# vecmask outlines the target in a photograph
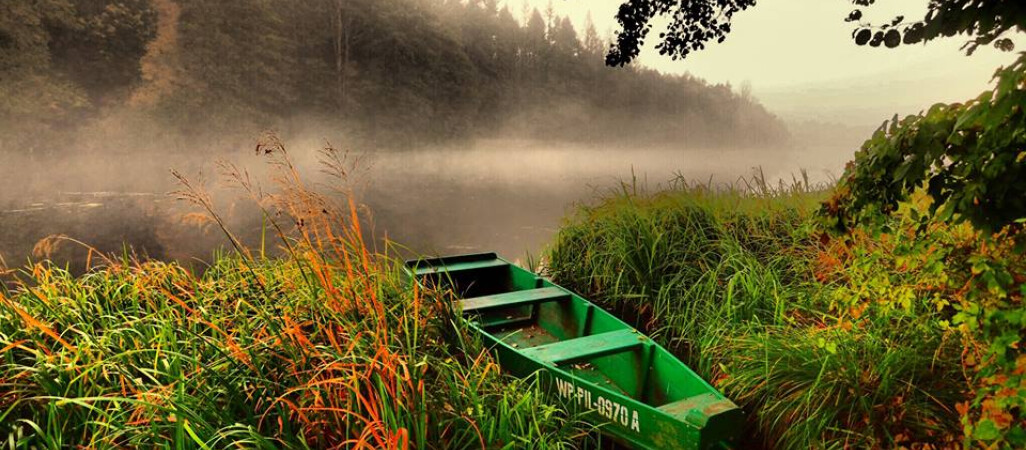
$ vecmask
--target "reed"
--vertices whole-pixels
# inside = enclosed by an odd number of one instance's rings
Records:
[[[911,446],[917,444],[950,445],[960,438],[961,428],[954,404],[967,399],[968,389],[960,358],[963,347],[958,336],[944,326],[952,312],[935,306],[939,293],[928,289],[945,269],[915,265],[899,251],[901,240],[868,236],[834,237],[824,232],[815,213],[829,186],[812,186],[803,179],[775,187],[758,175],[753,179],[725,186],[679,181],[665,190],[653,193],[630,185],[592,205],[582,206],[564,223],[546,256],[547,270],[554,281],[582,293],[644,329],[746,409],[752,422],[745,445],[778,448],[849,448]]]
[[[202,275],[171,263],[110,258],[80,278],[45,261],[23,269],[17,286],[0,294],[0,440],[9,448],[228,448],[567,448],[587,442],[588,429],[570,412],[547,396],[533,380],[508,379],[454,314],[447,293],[422,291],[402,278],[398,261],[365,245],[359,209],[350,196],[324,196],[305,186],[283,143],[273,138],[260,150],[275,168],[272,189],[259,188],[243,171],[223,163],[224,174],[257,201],[286,256],[274,259],[243,247],[219,218],[210,198],[182,174],[182,198],[196,203],[230,238],[234,249],[217,254]],[[329,168],[345,159],[328,148]]]

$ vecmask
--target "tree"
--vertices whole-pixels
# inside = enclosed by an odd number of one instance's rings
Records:
[[[966,35],[971,38],[964,47],[969,55],[981,45],[992,45],[1008,52],[1014,48],[1012,40],[1006,37],[1007,33],[1026,30],[1026,3],[1013,0],[930,0],[927,12],[922,20],[906,22],[904,16],[895,17],[892,21],[881,25],[862,23],[863,11],[875,4],[877,0],[847,0],[856,7],[845,20],[858,23],[852,35],[853,40],[860,45],[895,47],[902,44],[913,44],[927,42],[937,38]],[[731,20],[734,14],[755,5],[756,0],[626,0],[619,9],[617,19],[621,26],[616,42],[609,51],[606,61],[609,66],[622,66],[631,62],[637,57],[651,27],[650,22],[655,16],[669,16],[669,24],[665,32],[659,34],[661,41],[657,46],[658,51],[675,59],[684,58],[692,52],[703,49],[709,41],[723,42],[731,29]]]
[[[707,42],[714,39],[721,43],[730,31],[730,19],[737,12],[755,5],[755,0],[628,0],[619,7],[617,19],[622,28],[607,56],[606,63],[610,66],[624,66],[636,58],[651,28],[650,21],[657,16],[670,16],[670,22],[665,32],[660,33],[661,41],[656,47],[660,54],[670,56],[674,59],[686,57],[690,52],[703,49]]]
[[[525,31],[527,35],[527,44],[531,49],[533,51],[539,51],[545,45],[546,39],[546,25],[541,13],[536,9],[532,9],[530,17],[528,20]]]
[[[48,68],[50,64],[50,57],[48,49],[50,40],[49,29],[56,26],[69,27],[75,22],[73,6],[66,0],[50,0],[34,2],[0,2],[0,71],[6,78],[15,72],[35,69]]]
[[[604,49],[606,44],[599,35],[596,29],[592,15],[589,13],[586,18],[584,36],[582,44],[585,52],[590,56],[595,56],[600,54]]]
[[[533,68],[537,67],[542,57],[547,51],[548,44],[547,41],[545,20],[537,9],[533,9],[528,20],[524,33],[525,35],[524,44],[526,51],[527,66]]]
[[[504,69],[508,72],[514,72],[517,65],[516,62],[519,58],[518,50],[520,42],[519,36],[520,32],[520,26],[507,6],[502,8],[498,13],[497,26],[495,32],[495,38],[499,46],[499,53],[498,57],[505,65]]]
[[[56,27],[72,27],[76,24],[74,6],[66,0],[42,0],[33,2],[0,1],[0,127],[0,149],[11,148],[30,153],[35,150],[36,137],[47,135],[51,130],[61,128],[64,122],[73,120],[73,113],[88,105],[88,99],[81,88],[54,71],[50,52],[51,30]]]
[[[49,46],[54,69],[65,74],[83,88],[96,101],[110,94],[121,94],[141,79],[141,69],[140,60],[145,53],[148,43],[156,36],[157,14],[149,0],[70,0],[77,20],[70,23],[53,24],[49,26],[51,38]]]
[[[551,32],[551,42],[557,52],[571,61],[575,60],[580,54],[581,46],[576,31],[568,18],[563,17]]]
[[[1023,31],[1026,24],[1026,6],[1020,1],[992,0],[931,0],[926,14],[922,20],[905,22],[904,16],[898,16],[888,23],[877,26],[866,23],[860,23],[860,27],[853,32],[853,37],[857,44],[862,45],[896,47],[901,44],[912,44],[923,43],[942,37],[949,37],[963,34],[972,37],[963,47],[970,56],[979,46],[992,44],[997,48],[1008,52],[1015,48],[1011,39],[1005,37],[1009,31]],[[863,16],[863,9],[874,4],[876,0],[850,0],[857,7],[848,15],[847,22],[860,22]]]
[[[1021,231],[1026,212],[1026,154],[1020,150],[1026,142],[1026,124],[1021,107],[1026,101],[1026,59],[1025,55],[1012,65],[997,72],[995,88],[966,103],[933,105],[928,111],[899,120],[897,116],[878,130],[856,155],[854,163],[849,165],[834,197],[824,209],[843,229],[882,212],[888,214],[917,190],[924,189],[930,196],[932,218],[947,222],[967,222],[989,235],[1011,226],[1014,235]],[[857,44],[893,47],[958,35],[966,35],[971,38],[963,48],[970,54],[981,45],[993,44],[1003,51],[1014,47],[1007,34],[1026,30],[1026,3],[1000,0],[932,0],[924,20],[905,24],[902,16],[872,32],[864,23],[853,35]],[[858,21],[862,18],[861,8],[849,14],[848,22]],[[858,6],[869,6],[872,0],[853,0]]]
[[[180,92],[173,98],[164,100],[172,119],[178,124],[209,127],[214,124],[224,127],[232,126],[231,119],[247,117],[263,125],[280,112],[292,108],[298,100],[297,93],[300,82],[297,75],[302,69],[296,65],[297,43],[284,25],[285,13],[294,2],[283,0],[212,2],[197,0],[179,0],[181,6],[179,51],[185,75]],[[205,111],[204,115],[194,115],[193,111]]]
[[[260,127],[277,127],[287,133],[299,117],[323,121],[361,142],[418,143],[496,133],[566,139],[611,140],[637,137],[621,131],[633,127],[659,130],[645,137],[661,142],[681,142],[684,131],[675,124],[689,122],[687,140],[712,145],[722,144],[745,116],[753,139],[773,139],[784,125],[757,104],[745,104],[731,94],[692,78],[669,77],[647,70],[606,71],[599,56],[608,44],[590,25],[579,31],[552,6],[540,12],[525,6],[523,24],[498,0],[225,0],[0,0],[0,127],[0,148],[75,148],[52,138],[59,132],[70,139],[76,129],[118,109],[119,103],[148,107],[131,111],[160,121],[161,128],[223,136]],[[150,84],[136,87],[144,77]]]
[[[931,199],[929,210],[935,219],[946,222],[968,222],[988,235],[1012,226],[1012,235],[1021,230],[1026,213],[1026,155],[1026,113],[1021,108],[1026,102],[1026,56],[1000,71],[994,88],[965,103],[935,105],[924,113],[890,121],[880,128],[855,156],[855,162],[850,164],[833,197],[823,208],[840,229],[846,229],[858,223],[873,223],[880,213],[891,214],[918,189],[923,189]]]
[[[363,31],[361,12],[366,10],[368,5],[353,5],[353,0],[328,0],[333,8],[332,21],[334,32],[334,51],[336,99],[338,112],[343,118],[348,112],[348,106],[350,94],[349,89],[349,81],[352,70],[352,60],[353,48],[364,35]]]

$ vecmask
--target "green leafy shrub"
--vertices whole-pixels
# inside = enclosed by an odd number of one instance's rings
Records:
[[[852,230],[860,226],[871,233],[894,232],[895,215],[907,222],[901,232],[907,243],[899,247],[911,261],[927,260],[937,278],[930,283],[936,288],[934,302],[953,313],[942,322],[959,330],[965,343],[965,366],[974,394],[971,401],[957,405],[964,425],[965,445],[977,442],[989,445],[1021,447],[1026,444],[1026,378],[1026,357],[1020,347],[1026,331],[1023,297],[1026,293],[1026,270],[1022,256],[1026,249],[1026,153],[1023,149],[1026,142],[1026,54],[1013,64],[996,72],[994,88],[963,104],[935,105],[926,112],[887,123],[858,151],[831,199],[822,208],[827,223],[837,229]]]
[[[931,222],[921,231],[921,209],[909,203],[898,214],[884,219],[888,233],[871,233],[861,230],[837,237],[824,232],[816,212],[819,193],[760,195],[679,188],[651,195],[619,195],[582,209],[563,226],[549,255],[548,269],[556,280],[647,326],[654,335],[749,412],[753,426],[748,443],[785,448],[822,448],[957,445],[964,437],[958,409],[973,400],[972,368],[965,363],[966,348],[959,317],[962,296],[982,240],[970,227]]]
[[[1026,118],[1026,54],[1013,64],[998,71],[994,88],[963,104],[937,104],[924,113],[885,123],[863,146],[847,169],[833,197],[824,207],[828,217],[841,227],[849,227],[859,222],[876,218],[880,212],[890,213],[921,188],[930,196],[929,212],[937,221],[957,223],[966,221],[986,233],[996,232],[1008,226],[1019,229],[1026,214]]]

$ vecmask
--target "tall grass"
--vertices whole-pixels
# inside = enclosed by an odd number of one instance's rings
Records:
[[[677,184],[673,189],[649,195],[626,189],[596,205],[581,207],[577,214],[561,228],[548,254],[550,275],[586,293],[604,304],[636,317],[637,324],[657,334],[672,330],[676,343],[673,347],[694,345],[705,331],[710,320],[742,321],[757,320],[769,323],[780,320],[783,312],[795,297],[803,295],[800,285],[811,278],[811,267],[805,263],[810,242],[816,239],[806,219],[816,204],[816,193],[782,193],[778,195],[757,195],[741,189],[715,190],[706,185]]]
[[[423,292],[402,278],[397,260],[370,251],[364,243],[358,209],[349,196],[340,203],[306,188],[281,143],[273,139],[262,151],[273,159],[277,190],[265,191],[234,166],[223,165],[224,172],[260,205],[271,229],[276,230],[287,257],[272,260],[232,239],[236,249],[216,256],[207,271],[196,275],[175,264],[107,259],[102,266],[79,278],[45,261],[23,270],[19,287],[0,293],[0,441],[8,448],[119,447],[200,448],[565,448],[580,442],[587,430],[559,404],[553,404],[533,381],[507,378],[452,311],[446,292]],[[223,226],[208,195],[180,174],[183,198],[203,207],[209,220]],[[340,170],[344,159],[330,148],[326,154],[329,169]]]
[[[917,443],[951,443],[960,431],[954,404],[966,397],[965,377],[961,376],[960,341],[936,325],[943,314],[928,300],[935,294],[922,289],[925,271],[913,271],[898,255],[880,251],[888,246],[865,236],[858,242],[839,241],[820,231],[815,212],[824,192],[802,180],[775,188],[758,176],[742,184],[724,188],[682,182],[656,194],[626,188],[594,205],[582,206],[563,226],[547,255],[547,269],[554,280],[598,301],[648,331],[747,410],[753,426],[747,444],[786,448],[890,447]]]

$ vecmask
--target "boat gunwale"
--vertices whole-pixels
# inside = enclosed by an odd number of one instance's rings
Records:
[[[487,350],[495,352],[497,347],[531,361],[537,368],[529,372],[531,377],[551,371],[552,376],[570,381],[573,386],[587,385],[591,390],[604,392],[609,397],[627,401],[636,410],[645,410],[649,415],[667,422],[684,425],[700,435],[703,427],[693,423],[684,415],[675,415],[659,408],[696,396],[712,394],[717,400],[729,403],[736,410],[741,411],[740,407],[696,373],[686,364],[653,339],[577,293],[513,263],[492,252],[456,256],[462,263],[464,258],[486,258],[504,262],[511,271],[517,271],[535,278],[539,288],[544,287],[555,287],[570,295],[569,301],[591,309],[593,314],[603,314],[605,320],[610,320],[622,329],[631,331],[644,338],[642,348],[649,349],[651,355],[647,362],[649,366],[645,371],[645,378],[652,378],[652,371],[658,370],[653,364],[657,353],[660,357],[667,358],[693,382],[697,381],[704,393],[673,400],[657,406],[642,400],[631,394],[614,390],[570,372],[560,365],[537,358],[517,347],[511,345],[485,328],[481,322],[473,319],[474,313],[463,314],[462,306],[458,309],[461,318],[487,341],[492,341]],[[419,274],[416,269],[424,267],[427,260],[444,266],[450,257],[439,257],[427,259],[408,261],[403,267],[413,279],[420,283],[419,277],[426,275],[441,275],[448,273],[444,270],[435,270]],[[514,324],[519,320],[526,324],[537,320],[533,318],[513,319],[510,324],[494,323],[486,326],[503,328],[522,329]],[[613,436],[627,440],[636,445],[650,446],[642,442],[635,442],[614,427]],[[599,430],[607,425],[616,423],[608,420],[599,424]],[[620,353],[620,352],[593,357],[595,359]],[[468,300],[476,297],[460,297],[459,300]],[[621,351],[637,351],[638,347]],[[415,267],[410,267],[411,262],[415,263]],[[541,282],[548,283],[542,287]],[[568,341],[562,339],[556,342]]]

